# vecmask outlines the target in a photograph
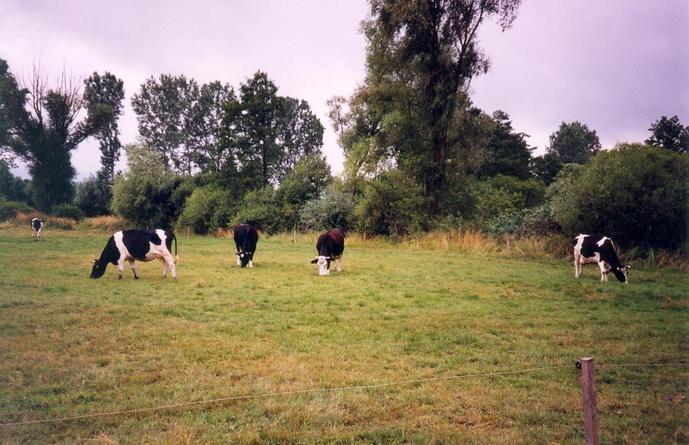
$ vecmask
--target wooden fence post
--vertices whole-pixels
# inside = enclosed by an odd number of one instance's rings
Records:
[[[596,392],[595,383],[595,371],[594,362],[591,357],[584,357],[580,359],[581,367],[581,383],[583,399],[583,410],[586,445],[599,445],[597,426]]]

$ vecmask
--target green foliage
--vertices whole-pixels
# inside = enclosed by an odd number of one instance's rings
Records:
[[[403,2],[395,0],[371,0],[371,19],[361,25],[367,40],[367,78],[350,100],[348,114],[337,100],[331,102],[331,114],[347,156],[357,156],[349,163],[351,169],[380,172],[390,166],[389,161],[419,184],[426,200],[427,214],[437,216],[453,176],[479,164],[480,159],[477,141],[482,135],[481,115],[472,108],[465,91],[471,78],[488,70],[488,59],[478,46],[477,30],[486,19],[497,18],[503,30],[510,26],[516,15],[519,0],[499,0],[493,1],[463,0],[451,2]]]
[[[550,145],[547,149],[548,153],[553,153],[562,164],[571,163],[581,164],[585,163],[600,150],[601,145],[595,130],[590,130],[585,124],[575,121],[570,123],[562,122],[557,131],[550,136]]]
[[[178,227],[191,228],[195,234],[205,234],[220,228],[226,228],[228,224],[229,219],[233,212],[232,205],[233,201],[229,192],[215,186],[203,186],[195,189],[186,201],[183,211],[177,223]]]
[[[109,186],[104,187],[98,178],[92,176],[78,183],[76,187],[76,193],[74,203],[85,215],[90,217],[94,216],[111,214],[110,204],[111,198],[111,192]]]
[[[72,201],[74,190],[72,182],[76,172],[71,164],[71,152],[87,137],[96,133],[110,118],[109,112],[101,107],[90,108],[84,121],[76,122],[82,108],[83,98],[78,88],[64,72],[57,86],[48,89],[43,73],[35,71],[30,81],[31,91],[19,89],[15,79],[9,72],[6,62],[0,60],[0,106],[3,121],[0,130],[0,150],[7,151],[25,162],[32,177],[33,200],[38,208],[44,211],[49,211],[53,205]],[[30,96],[31,104],[26,103]]]
[[[107,71],[102,77],[95,71],[89,78],[85,80],[84,99],[87,108],[91,114],[103,113],[109,116],[98,130],[94,136],[98,139],[101,153],[101,168],[98,174],[99,181],[95,184],[100,188],[99,194],[103,197],[105,202],[101,205],[96,214],[103,214],[103,208],[107,212],[111,199],[111,188],[114,175],[114,167],[120,155],[121,143],[119,139],[119,133],[118,120],[122,113],[122,103],[124,96],[123,81]]]
[[[51,215],[58,217],[79,220],[83,219],[85,215],[76,205],[68,203],[63,203],[53,206],[51,211]]]
[[[277,203],[275,197],[275,190],[269,185],[257,190],[248,192],[242,200],[238,210],[232,218],[231,223],[232,226],[242,223],[250,224],[259,229],[271,233],[276,233],[284,229],[284,220],[280,207]]]
[[[402,235],[419,231],[424,228],[423,207],[423,197],[421,187],[400,171],[394,170],[385,173],[378,178],[369,181],[365,184],[363,194],[356,207],[355,212],[358,223],[358,229],[364,233],[374,235]]]
[[[300,225],[303,229],[310,230],[323,230],[337,227],[342,228],[348,231],[355,227],[355,223],[354,210],[355,202],[352,194],[344,191],[342,184],[332,184],[323,190],[319,196],[307,202],[299,212],[299,217]]]
[[[125,148],[128,160],[128,171],[123,175],[116,176],[113,188],[113,197],[112,208],[115,214],[128,220],[142,228],[160,228],[169,229],[173,227],[182,211],[185,201],[193,191],[194,185],[192,179],[180,177],[166,171],[163,161],[159,158],[157,153],[145,145],[130,145]]]
[[[31,181],[23,179],[12,174],[7,163],[0,159],[0,199],[11,201],[17,201],[24,202],[30,205],[32,203],[30,191]]]
[[[285,219],[282,224],[284,228],[288,230],[296,226],[299,218],[299,212],[304,205],[309,201],[318,197],[322,190],[332,182],[332,177],[330,167],[322,155],[315,154],[303,158],[295,164],[293,169],[286,175],[276,193],[275,197],[277,205],[281,207],[281,212]]]
[[[530,169],[529,165],[531,157],[531,151],[525,139],[525,133],[516,133],[513,128],[509,117],[505,112],[497,111],[493,113],[492,119],[494,123],[494,127],[486,148],[486,153],[485,160],[481,166],[479,172],[479,176],[494,176],[499,174],[517,177],[521,179],[527,179],[530,175]]]
[[[488,224],[508,225],[515,224],[520,220],[520,216],[511,216],[525,209],[539,205],[544,201],[545,191],[543,183],[535,179],[524,180],[511,176],[497,175],[497,176],[475,183],[471,191],[474,202],[472,217],[480,226]],[[498,218],[497,223],[491,220]],[[508,219],[512,223],[507,223]]]
[[[19,212],[26,213],[35,212],[34,208],[23,202],[19,202],[11,201],[0,200],[0,222],[3,221],[14,218]]]
[[[658,147],[662,147],[680,153],[685,153],[689,152],[689,126],[683,126],[679,120],[677,115],[670,118],[663,116],[658,120],[653,123],[649,129],[651,136],[646,140],[646,144]]]
[[[613,150],[599,153],[587,164],[562,173],[548,191],[555,219],[569,234],[598,232],[605,234],[625,245],[667,248],[677,248],[687,241],[687,215],[689,211],[689,192],[686,179],[689,175],[689,158],[685,155],[674,153],[670,151],[637,144],[620,144]]]

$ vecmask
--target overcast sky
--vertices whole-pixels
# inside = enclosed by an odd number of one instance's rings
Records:
[[[63,68],[86,79],[93,71],[110,71],[125,81],[126,107],[121,123],[123,144],[136,141],[136,122],[129,100],[146,78],[164,73],[185,75],[201,82],[220,80],[236,87],[260,68],[279,86],[279,93],[307,100],[326,128],[324,151],[335,171],[340,171],[343,157],[327,118],[325,101],[333,95],[350,95],[364,76],[365,39],[359,32],[359,24],[369,10],[364,0],[218,1],[74,1],[2,0],[0,4],[0,58],[6,59],[17,78],[25,77],[37,62],[56,76]],[[578,120],[597,131],[605,148],[621,141],[643,141],[648,135],[648,126],[662,115],[678,115],[684,124],[689,124],[689,0],[581,0],[577,1],[525,0],[514,26],[504,33],[489,23],[480,32],[481,45],[492,60],[491,72],[472,81],[473,100],[488,113],[501,108],[512,117],[515,129],[530,135],[529,143],[541,153],[560,122]],[[99,152],[95,141],[86,141],[74,152],[73,161],[81,179],[99,169]]]

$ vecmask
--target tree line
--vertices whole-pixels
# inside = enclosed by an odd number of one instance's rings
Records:
[[[477,33],[484,21],[495,20],[505,31],[517,17],[520,0],[370,0],[370,17],[361,24],[367,42],[365,79],[351,96],[330,98],[328,115],[345,155],[344,173],[335,179],[321,152],[324,127],[304,100],[278,95],[278,86],[259,70],[236,89],[220,81],[203,84],[182,75],[162,75],[145,80],[130,102],[138,120],[139,141],[125,147],[129,169],[119,174],[113,170],[122,148],[117,123],[122,111],[123,83],[113,73],[92,74],[82,88],[65,76],[50,89],[39,70],[28,85],[21,87],[0,59],[0,150],[6,157],[0,169],[0,184],[9,183],[3,197],[27,202],[44,211],[64,210],[73,203],[87,216],[113,212],[141,226],[188,227],[201,234],[239,222],[251,222],[268,231],[323,228],[338,225],[372,234],[396,235],[425,230],[472,226],[495,234],[593,230],[614,234],[625,243],[676,248],[686,241],[688,128],[675,117],[662,116],[650,125],[650,137],[642,144],[626,144],[604,151],[595,130],[580,122],[562,122],[550,137],[544,155],[534,156],[525,133],[515,130],[508,114],[499,110],[489,114],[474,105],[470,95],[471,79],[489,70],[490,60],[478,44]],[[102,167],[96,176],[75,185],[69,153],[88,136],[99,139]],[[29,166],[31,182],[10,178],[6,162],[19,158]]]

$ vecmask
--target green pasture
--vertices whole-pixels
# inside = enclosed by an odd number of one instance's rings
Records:
[[[49,423],[0,427],[0,443],[355,443],[578,444],[584,441],[576,360],[590,354],[599,365],[656,363],[663,366],[601,367],[597,372],[600,435],[603,443],[689,443],[689,410],[686,399],[689,374],[689,284],[684,271],[664,269],[632,269],[629,286],[613,281],[600,284],[596,266],[586,268],[583,277],[575,281],[572,261],[405,248],[389,243],[354,240],[345,249],[342,273],[320,278],[310,260],[315,253],[313,236],[261,238],[253,270],[234,266],[233,243],[227,238],[180,236],[178,279],[162,279],[161,263],[140,263],[136,282],[128,268],[121,282],[112,266],[100,280],[88,279],[92,259],[103,247],[109,234],[46,230],[42,239],[34,242],[28,230],[4,229],[0,231],[0,423],[74,416],[236,396],[257,397],[155,411]],[[387,386],[294,394],[269,395],[297,390],[391,383],[403,382]],[[494,373],[544,367],[559,367],[522,373],[409,382],[456,375]]]

